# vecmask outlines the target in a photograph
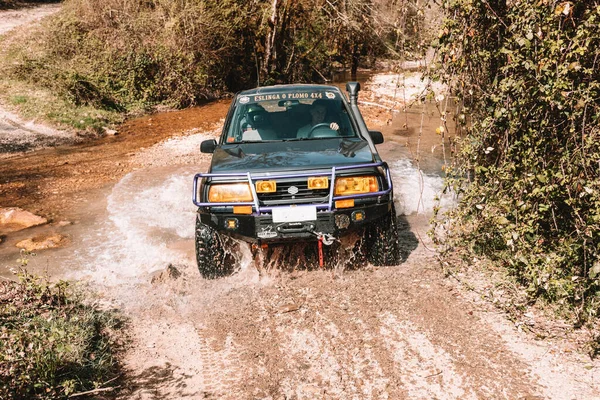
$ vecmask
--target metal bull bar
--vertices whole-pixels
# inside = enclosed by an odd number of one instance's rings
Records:
[[[264,176],[256,177],[249,172],[245,173],[199,173],[194,176],[193,187],[193,203],[199,207],[247,206],[253,206],[256,210],[254,214],[258,214],[271,211],[275,208],[288,207],[290,206],[278,206],[274,207],[266,206],[261,207],[259,201],[254,182],[257,180],[272,179],[300,178],[304,177],[325,176],[329,176],[331,181],[328,204],[302,204],[316,206],[317,210],[322,210],[333,211],[334,201],[348,199],[354,199],[388,195],[392,190],[392,182],[389,168],[385,162],[372,163],[355,165],[350,166],[332,167],[330,172],[293,173]],[[198,188],[199,180],[203,178],[214,178],[212,177],[225,178],[246,178],[251,190],[253,202],[198,202]],[[384,167],[388,189],[380,191],[361,194],[357,194],[340,196],[334,196],[335,182],[337,172],[342,171],[354,170],[373,167]]]

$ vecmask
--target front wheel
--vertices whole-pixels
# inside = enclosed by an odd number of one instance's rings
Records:
[[[398,229],[395,211],[395,207],[393,205],[389,214],[381,219],[372,224],[365,231],[364,241],[366,246],[367,260],[375,266],[387,266],[398,265],[401,260],[400,243],[399,245]]]
[[[205,279],[213,279],[229,275],[233,273],[235,263],[231,256],[226,252],[225,239],[221,234],[211,227],[201,222],[199,214],[197,215],[195,233],[195,245],[197,265],[200,273]]]

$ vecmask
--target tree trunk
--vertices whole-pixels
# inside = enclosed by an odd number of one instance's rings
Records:
[[[356,80],[358,67],[359,67],[360,57],[360,48],[358,43],[354,43],[352,51],[351,66],[351,78],[352,80]]]
[[[271,7],[271,16],[268,21],[268,27],[262,66],[261,71],[262,76],[263,74],[263,81],[272,71],[273,65],[273,61],[276,57],[276,53],[274,45],[276,39],[277,33],[278,16],[278,12],[279,0],[273,0]]]

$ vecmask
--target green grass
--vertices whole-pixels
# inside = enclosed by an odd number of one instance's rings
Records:
[[[0,37],[0,103],[10,110],[27,119],[33,119],[63,129],[73,129],[90,132],[101,132],[103,127],[109,127],[122,123],[126,116],[126,110],[107,106],[98,102],[79,103],[74,95],[86,94],[87,87],[81,85],[81,76],[74,71],[85,67],[85,63],[75,60],[64,60],[54,55],[46,39],[52,35],[50,19],[41,24],[25,29],[16,29]]]
[[[99,388],[120,375],[116,352],[124,344],[116,339],[123,324],[122,318],[114,312],[101,310],[84,299],[90,296],[67,282],[50,283],[46,278],[33,276],[23,271],[19,275],[19,282],[7,281],[0,283],[0,399],[50,399],[65,398],[74,393]]]
[[[103,127],[116,125],[122,123],[125,118],[124,114],[119,112],[101,109],[90,106],[83,106],[77,107],[64,99],[43,88],[36,88],[25,82],[10,80],[5,77],[0,77],[0,100],[24,118],[45,122],[60,128],[87,131],[100,132]]]
[[[12,96],[9,100],[12,105],[17,105],[25,103],[28,101],[28,97],[27,96],[19,95],[14,95],[16,96]]]

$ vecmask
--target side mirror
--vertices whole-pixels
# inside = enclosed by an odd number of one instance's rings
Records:
[[[375,145],[380,144],[384,142],[384,138],[382,133],[379,131],[369,131],[369,134],[372,140]]]
[[[215,150],[217,146],[217,144],[216,140],[212,139],[210,140],[206,140],[201,142],[201,144],[200,149],[202,153],[214,153]]]

